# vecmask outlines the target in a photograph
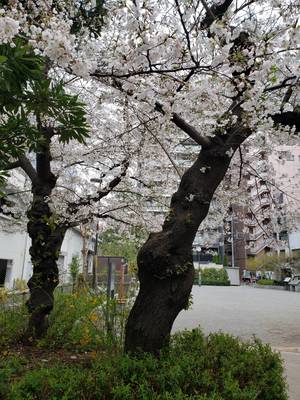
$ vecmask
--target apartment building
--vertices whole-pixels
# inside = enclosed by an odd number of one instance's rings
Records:
[[[263,151],[259,151],[255,154],[255,158],[245,173],[243,184],[248,196],[247,204],[233,204],[227,222],[227,234],[225,238],[225,251],[229,259],[229,264],[239,267],[241,271],[246,268],[246,259],[257,258],[266,254],[283,254],[287,256],[292,256],[300,252],[300,214],[299,210],[300,196],[300,146],[289,146],[285,145],[276,147],[272,153],[268,155]]]

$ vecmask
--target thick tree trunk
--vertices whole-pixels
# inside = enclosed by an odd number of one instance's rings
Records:
[[[32,205],[28,213],[29,222],[27,226],[29,235],[32,241],[30,252],[33,268],[33,274],[27,283],[30,290],[30,297],[26,304],[31,315],[25,337],[34,339],[42,337],[48,329],[48,316],[53,308],[54,299],[53,292],[59,282],[59,277],[57,263],[62,242],[64,237],[65,231],[64,227],[57,225],[54,220],[52,213],[44,197],[35,195],[33,201]]]
[[[216,146],[201,151],[197,160],[191,168],[187,170],[182,179],[178,190],[172,197],[169,215],[166,219],[161,232],[152,233],[138,254],[138,275],[140,283],[140,290],[135,303],[129,316],[126,327],[125,350],[134,352],[140,350],[158,354],[162,347],[168,344],[170,334],[173,323],[179,312],[187,306],[193,282],[194,272],[192,256],[192,244],[200,224],[207,215],[212,197],[216,189],[223,178],[230,164],[230,158],[226,153],[226,147]]]
[[[48,316],[53,308],[53,303],[54,299],[53,294],[55,288],[59,282],[59,277],[57,263],[62,242],[66,231],[65,226],[56,221],[49,205],[49,199],[56,184],[57,178],[51,171],[51,155],[50,151],[51,135],[51,131],[45,128],[41,128],[41,134],[43,138],[37,149],[36,158],[36,169],[35,171],[28,160],[24,166],[25,170],[30,177],[32,182],[32,190],[33,198],[31,206],[27,213],[28,219],[27,230],[32,242],[30,249],[30,253],[33,267],[33,274],[27,283],[30,290],[30,297],[26,304],[30,314],[29,322],[25,338],[30,339],[38,338],[44,335],[48,326]]]

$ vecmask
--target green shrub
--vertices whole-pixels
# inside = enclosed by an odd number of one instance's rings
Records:
[[[73,256],[70,264],[69,265],[71,280],[72,285],[73,287],[73,291],[74,291],[77,280],[79,274],[80,268],[80,263],[79,256],[77,255]]]
[[[5,377],[5,392],[1,392],[3,400],[31,400],[35,399],[52,400],[77,400],[81,399],[92,400],[126,400],[137,399],[182,400],[186,399],[211,400],[287,400],[286,385],[283,376],[283,367],[282,360],[279,354],[272,351],[270,347],[256,340],[252,342],[242,343],[236,338],[222,333],[212,334],[205,338],[199,330],[194,330],[190,332],[179,333],[172,337],[170,348],[162,353],[159,359],[148,354],[142,353],[136,356],[118,354],[112,357],[109,353],[97,359],[89,366],[76,364],[67,366],[60,364],[46,368],[42,366],[31,371],[25,365],[22,371]]]
[[[28,315],[27,310],[24,304],[20,303],[15,303],[13,298],[11,296],[6,304],[0,306],[0,347],[5,347],[9,345],[18,341],[21,337],[25,331],[27,325],[28,319]]]
[[[224,269],[206,268],[208,269],[202,269],[201,272],[201,281],[202,285],[209,285],[226,286],[230,285],[230,282],[228,276],[227,271]]]
[[[49,318],[49,327],[45,338],[39,342],[39,346],[44,347],[60,348],[84,350],[90,350],[104,348],[110,345],[117,346],[122,345],[125,322],[128,312],[128,307],[118,304],[114,301],[107,302],[106,295],[97,295],[85,288],[83,288],[74,293],[56,293],[55,298],[54,308]]]
[[[257,282],[257,284],[262,285],[280,286],[282,286],[285,284],[281,281],[274,280],[270,279],[259,279]]]
[[[200,271],[199,269],[195,269],[194,276],[194,284],[197,285],[200,283],[199,280]]]
[[[129,305],[121,305],[114,301],[107,302],[106,297],[97,295],[86,288],[83,288],[74,293],[62,293],[56,290],[55,297],[54,308],[49,317],[49,327],[46,336],[38,342],[39,347],[61,348],[83,350],[89,350],[103,348],[110,346],[119,347],[123,344],[125,323],[129,312]],[[28,322],[28,313],[24,303],[26,299],[21,296],[14,295],[9,297],[8,302],[0,306],[0,349],[18,342],[24,333]]]

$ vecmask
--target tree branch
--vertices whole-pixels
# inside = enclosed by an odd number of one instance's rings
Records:
[[[173,113],[171,119],[172,122],[178,127],[190,136],[193,140],[204,148],[205,148],[209,147],[212,143],[211,142],[208,138],[201,136],[199,132],[191,125],[188,123],[176,113]],[[163,114],[165,114],[162,104],[156,101],[155,105],[155,109]]]
[[[294,80],[298,77],[294,76],[290,76],[290,77],[285,78],[282,82],[276,85],[265,88],[264,91],[265,92],[273,91],[278,90],[282,88],[289,87],[293,84],[291,83],[287,83],[291,80]]]
[[[171,121],[175,123],[175,125],[181,129],[190,136],[193,140],[204,148],[210,147],[211,143],[210,139],[200,135],[200,134],[193,126],[188,123],[176,113],[173,113],[172,116]]]
[[[94,73],[90,74],[90,76],[98,78],[111,78],[122,79],[129,78],[135,76],[139,76],[157,74],[165,74],[179,72],[183,71],[200,70],[211,70],[211,66],[209,65],[202,65],[204,66],[199,65],[195,66],[196,65],[192,65],[192,66],[168,68],[164,69],[156,69],[152,66],[151,68],[147,69],[142,69],[137,71],[135,70],[130,71],[126,73],[121,74],[115,73],[113,71],[108,73],[104,73],[100,71],[95,71]]]
[[[3,171],[6,171],[11,170],[16,168],[21,167],[20,161],[14,161],[16,162],[12,162],[6,165],[3,169]]]
[[[230,6],[232,4],[233,0],[225,0],[223,3],[219,4],[213,4],[209,9],[208,7],[205,1],[206,0],[201,0],[202,4],[206,8],[207,12],[205,16],[200,25],[202,29],[208,29],[216,19],[221,19],[224,15]]]
[[[174,161],[169,153],[162,142],[152,131],[147,125],[147,123],[145,123],[144,126],[150,135],[155,139],[162,149],[171,163],[176,172],[180,179],[182,176],[182,175],[177,167],[176,163]]]
[[[77,213],[81,207],[89,205],[98,201],[99,201],[106,196],[120,183],[122,179],[126,174],[129,165],[129,161],[125,160],[122,164],[122,169],[120,174],[116,177],[110,181],[106,188],[102,190],[98,190],[96,194],[94,195],[89,195],[77,202],[75,202],[69,203],[69,205],[66,211],[67,214],[69,214],[73,215]]]
[[[20,156],[19,159],[20,166],[27,175],[33,184],[37,184],[39,180],[38,177],[36,170],[35,170],[30,161],[26,156]]]
[[[239,177],[238,186],[239,188],[241,183],[242,177],[242,173],[244,161],[243,163],[243,157],[241,147],[240,145],[238,148],[239,152],[240,160]]]
[[[198,62],[195,58],[192,51],[191,43],[190,39],[190,35],[187,28],[183,17],[183,13],[181,12],[180,5],[178,0],[175,0],[176,7],[180,17],[181,24],[185,34],[187,42],[188,49],[191,57],[191,59],[196,66],[198,66]]]
[[[296,128],[296,132],[300,133],[300,111],[288,111],[286,112],[278,113],[270,116],[276,125],[280,125],[292,127],[295,126]]]

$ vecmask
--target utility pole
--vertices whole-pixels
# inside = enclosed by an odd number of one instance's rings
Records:
[[[232,268],[236,267],[235,266],[235,262],[234,247],[234,213],[232,209],[231,224],[231,248],[232,252],[231,263]]]
[[[93,267],[92,274],[92,286],[95,290],[97,286],[97,267],[98,262],[97,258],[98,246],[98,237],[99,225],[99,221],[97,221],[96,228],[96,233],[94,247]]]

